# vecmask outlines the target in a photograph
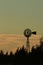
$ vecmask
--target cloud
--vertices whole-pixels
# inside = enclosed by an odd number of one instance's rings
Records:
[[[26,48],[26,37],[25,39],[24,35],[20,35],[10,34],[0,34],[0,49],[5,50],[3,51],[7,51],[8,49],[8,51],[13,50],[13,51],[17,49],[19,46],[19,48],[23,46],[23,44]],[[36,44],[39,45],[40,39],[41,36],[39,35],[32,35],[29,39],[31,49],[33,45],[34,47]]]

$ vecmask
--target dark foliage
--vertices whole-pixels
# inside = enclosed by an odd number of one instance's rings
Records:
[[[40,47],[34,48],[33,46],[32,50],[33,51],[28,53],[24,47],[21,48],[23,49],[18,50],[18,48],[15,54],[14,55],[11,51],[9,56],[7,51],[5,55],[1,49],[0,56],[0,65],[43,65],[43,44],[41,44]]]

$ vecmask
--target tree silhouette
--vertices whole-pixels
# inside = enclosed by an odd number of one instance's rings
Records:
[[[40,44],[40,46],[37,46],[35,49],[33,45],[32,50],[33,51],[28,53],[24,47],[24,46],[21,48],[19,50],[19,47],[14,55],[11,50],[10,54],[9,56],[7,51],[5,55],[1,49],[0,54],[0,65],[43,65],[43,44]]]
[[[6,52],[6,56],[8,56],[8,52]]]

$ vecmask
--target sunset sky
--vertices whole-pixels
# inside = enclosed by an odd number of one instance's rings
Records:
[[[21,37],[21,36],[23,36],[23,33],[26,28],[30,28],[32,31],[37,31],[37,33],[38,35],[43,35],[43,0],[0,0],[0,48],[6,50],[6,48],[8,48],[7,50],[9,50],[9,47],[11,50],[15,50],[13,49],[14,47],[18,47],[16,42],[16,44],[12,44],[12,43],[15,43],[14,40],[17,41],[17,40],[14,39],[18,38],[12,35],[16,35],[17,34],[20,40],[20,38],[23,38],[24,39],[24,37]],[[23,42],[20,42],[20,43],[23,43]],[[9,35],[10,35],[10,38]],[[18,44],[21,45],[21,44]],[[1,38],[3,38],[1,39]],[[11,41],[9,42],[9,41]],[[6,36],[6,37],[5,37]],[[20,36],[20,37],[19,36]],[[14,38],[13,37],[14,37]],[[6,39],[7,39],[7,40]],[[25,42],[25,41],[24,41]]]
[[[0,34],[0,50],[3,50],[6,54],[6,51],[11,52],[9,51],[13,51],[13,53],[15,53],[18,47],[19,49],[22,48],[23,45],[26,49],[26,45],[27,39],[23,36],[25,35],[20,35],[16,34],[18,35],[14,34]],[[34,46],[38,45],[39,47],[40,43],[40,37],[42,36],[38,35],[31,35],[31,37],[29,39],[30,47],[30,51],[33,45]]]
[[[33,32],[34,30],[37,31],[37,33],[43,35],[43,29],[42,31],[43,25],[43,0],[0,0],[0,33],[10,33],[19,34],[23,34],[23,32],[25,28],[30,28]]]

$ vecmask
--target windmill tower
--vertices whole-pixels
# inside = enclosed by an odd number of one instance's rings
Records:
[[[29,38],[30,37],[32,33],[30,29],[25,29],[24,31],[24,35],[27,39],[26,46],[27,51],[31,51],[30,50]]]

